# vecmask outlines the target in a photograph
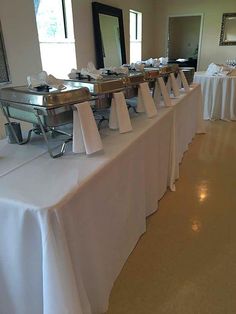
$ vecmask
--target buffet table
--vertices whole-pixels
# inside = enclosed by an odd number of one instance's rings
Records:
[[[204,119],[213,119],[211,120],[220,119],[228,121],[231,120],[236,120],[236,76],[219,76],[221,75],[211,76],[207,75],[206,72],[196,72],[194,78],[194,82],[201,84],[204,101]]]
[[[57,159],[50,158],[44,146],[38,145],[38,137],[26,146],[9,145],[6,140],[0,141],[0,268],[0,314],[97,314],[107,311],[109,295],[114,282],[129,255],[146,228],[146,217],[158,209],[158,201],[164,194],[168,186],[174,190],[174,182],[178,175],[179,162],[195,134],[204,132],[204,126],[202,122],[202,106],[200,86],[194,86],[189,93],[174,100],[175,106],[159,109],[157,118],[147,119],[143,113],[132,118],[133,132],[123,134],[103,128],[101,135],[105,151],[91,156],[67,154]]]

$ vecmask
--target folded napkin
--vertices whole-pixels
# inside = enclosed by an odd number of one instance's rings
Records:
[[[206,71],[207,76],[208,75],[212,75],[210,76],[215,75],[216,75],[221,72],[222,72],[222,67],[214,63],[211,63],[208,67]]]
[[[227,73],[227,76],[236,76],[236,69],[233,69],[231,70]]]
[[[130,64],[130,68],[135,70],[138,71],[143,71],[145,66],[146,65],[140,62],[135,62],[137,63],[132,63]]]
[[[46,71],[42,71],[36,74],[27,76],[27,81],[29,89],[30,88],[34,88],[45,85],[56,88],[56,89],[61,90],[66,88],[62,80],[55,78],[52,74],[48,75]]]
[[[30,88],[34,88],[42,85],[46,85],[47,76],[48,76],[46,71],[42,71],[36,74],[30,75],[27,76],[27,81],[29,89]]]
[[[47,78],[47,85],[51,87],[53,87],[60,90],[65,89],[66,87],[63,83],[63,81],[54,77],[53,75],[49,74]]]
[[[185,92],[189,92],[190,90],[190,88],[187,80],[183,71],[184,70],[180,70],[179,72],[180,78],[184,88]]]
[[[168,63],[168,57],[161,57],[159,58],[160,64],[165,65]]]
[[[171,88],[172,86],[173,93],[175,97],[179,97],[180,95],[180,93],[177,81],[176,80],[174,73],[172,73],[170,74]]]
[[[154,58],[156,59],[153,59],[153,67],[158,67],[160,64],[160,60],[158,58]]]
[[[157,115],[157,110],[153,99],[151,95],[149,87],[147,82],[146,82],[139,84],[138,94],[138,98],[137,109],[136,107],[137,112],[146,112],[148,118],[151,118]]]
[[[114,129],[119,129],[119,133],[124,133],[132,131],[132,127],[130,118],[125,99],[123,92],[116,92],[118,93],[113,93],[113,97],[110,110],[109,123],[109,128]]]
[[[128,67],[122,66],[118,67],[110,67],[105,69],[105,70],[109,70],[113,73],[120,74],[128,74],[129,72],[129,71]]]
[[[162,77],[158,77],[157,81],[155,85],[154,99],[157,106],[161,104],[160,103],[161,95],[163,98],[163,99],[165,106],[172,106],[172,103],[166,86]]]
[[[160,65],[160,60],[156,58],[155,59],[151,58],[143,62],[148,66],[157,67]]]
[[[68,75],[69,78],[72,79],[77,79],[77,76],[79,72],[79,70],[73,68],[69,74]]]
[[[88,154],[94,153],[103,149],[103,147],[100,135],[98,131],[91,107],[89,102],[84,102],[74,105],[75,109],[73,112],[73,153],[81,153],[85,152]]]
[[[102,79],[102,70],[97,70],[92,62],[89,62],[87,66],[87,68],[82,68],[80,72],[83,75],[88,75],[94,79]]]

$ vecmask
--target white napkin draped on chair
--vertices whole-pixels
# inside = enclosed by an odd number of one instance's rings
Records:
[[[153,99],[151,95],[149,87],[147,82],[146,82],[139,84],[138,95],[137,112],[146,112],[148,118],[151,118],[157,115],[157,111],[154,100]]]
[[[119,129],[119,133],[124,133],[132,131],[132,127],[130,118],[127,106],[123,92],[116,92],[118,93],[113,93],[113,96],[110,110],[109,123],[109,128],[112,129]]]
[[[89,102],[84,102],[74,105],[75,109],[73,112],[73,153],[82,153],[86,152],[86,154],[90,154],[94,153],[103,149],[101,138],[95,121],[93,113]]]

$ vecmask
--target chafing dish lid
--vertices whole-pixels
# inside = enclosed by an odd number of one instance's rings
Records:
[[[66,85],[66,89],[60,90],[53,88],[50,89],[49,92],[45,91],[39,91],[30,89],[26,86],[22,86],[10,87],[0,89],[0,101],[12,102],[27,105],[39,106],[44,107],[57,107],[77,103],[91,99],[91,95],[88,89],[85,87],[76,88],[70,85]]]
[[[80,79],[82,80],[76,79],[64,80],[64,83],[71,85],[69,86],[84,87],[88,88],[91,93],[94,94],[110,93],[122,90],[124,87],[123,80],[123,76],[118,76],[114,77],[108,76],[101,79],[96,80],[92,79],[88,80],[89,79]]]

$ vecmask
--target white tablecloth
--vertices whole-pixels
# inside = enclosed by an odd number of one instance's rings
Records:
[[[204,101],[204,119],[213,119],[232,120],[236,120],[236,76],[210,76],[205,73],[207,72],[196,72],[194,76],[194,82],[201,84]]]
[[[158,201],[164,194],[168,186],[174,186],[174,181],[178,176],[178,165],[188,145],[195,133],[204,131],[201,116],[201,95],[200,86],[195,86],[189,94],[176,101],[175,107],[159,109],[157,118],[147,119],[143,114],[132,119],[133,132],[120,135],[117,131],[102,130],[104,152],[90,157],[69,153],[58,159],[51,159],[47,153],[36,152],[36,146],[30,143],[26,150],[31,150],[31,157],[27,163],[17,161],[14,169],[15,160],[10,166],[6,156],[12,154],[13,146],[4,141],[0,141],[0,163],[5,163],[11,171],[4,172],[0,179],[0,314],[81,314],[102,313],[107,310],[109,295],[114,281],[146,227],[146,216],[154,212],[158,206]],[[20,161],[22,157],[24,147],[20,147]],[[16,157],[19,147],[14,145]]]

